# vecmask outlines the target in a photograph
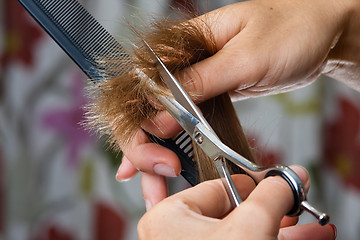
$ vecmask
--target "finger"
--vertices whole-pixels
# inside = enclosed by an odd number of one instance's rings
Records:
[[[308,171],[303,167],[299,165],[292,165],[288,167],[293,170],[299,177],[303,183],[306,191],[307,192],[309,191],[310,185],[311,183]]]
[[[280,229],[279,235],[278,238],[280,240],[306,240],[310,239],[315,240],[325,240],[336,239],[336,227],[332,224],[328,224],[324,226],[319,225],[321,224],[315,223],[309,223],[311,224],[306,224],[302,225],[294,226],[289,227]]]
[[[143,197],[145,202],[146,208],[147,211],[151,209],[154,205],[168,196],[168,190],[166,181],[165,177],[157,175],[142,173],[141,178],[141,182],[143,193]]]
[[[184,85],[185,89],[198,96],[196,101],[201,102],[222,93],[234,90],[241,90],[250,88],[256,85],[265,76],[267,71],[266,67],[268,63],[261,59],[255,57],[257,53],[249,48],[244,50],[240,47],[235,48],[229,47],[220,50],[216,54],[197,63],[179,73],[178,77]],[[236,61],[233,60],[236,56]]]
[[[210,28],[213,35],[216,46],[218,50],[222,49],[225,45],[245,27],[248,20],[249,19],[245,16],[249,14],[244,9],[244,5],[247,5],[247,3],[236,3],[238,4],[233,4],[222,7],[202,15],[190,21],[196,21],[197,24],[205,23]]]
[[[260,182],[255,190],[251,193],[246,202],[242,203],[238,208],[245,209],[249,209],[257,216],[265,222],[272,222],[277,225],[279,225],[281,220],[290,210],[294,202],[293,195],[290,187],[281,177],[275,176],[277,177],[269,177]]]
[[[182,130],[181,126],[179,125],[175,119],[171,116],[169,112],[165,111],[161,111],[161,112],[157,114],[154,118],[150,119],[146,119],[141,125],[142,128],[146,131],[158,137],[166,139],[170,138],[174,136]]]
[[[269,177],[261,181],[255,189],[243,203],[234,211],[230,213],[229,217],[235,224],[238,222],[243,223],[245,218],[249,218],[249,216],[256,221],[262,220],[263,226],[261,230],[266,234],[277,236],[280,223],[283,218],[291,209],[294,203],[294,199],[292,191],[290,187],[286,181],[277,175],[276,177]],[[298,175],[305,180],[307,174],[302,168],[296,167],[292,167]],[[257,224],[255,222],[248,220],[247,222],[249,229],[256,228]]]
[[[297,174],[302,181],[304,185],[306,192],[308,192],[310,187],[310,178],[308,173],[306,169],[303,167],[299,165],[293,165],[289,167],[297,173]],[[281,228],[283,228],[291,226],[296,225],[299,219],[298,217],[290,217],[286,216],[281,220],[280,227]]]
[[[146,134],[140,129],[130,143],[126,146],[121,148],[124,153],[135,168],[143,172],[146,172],[152,174],[156,174],[169,177],[174,177],[179,176],[181,169],[181,165],[179,160],[177,156],[174,152],[167,148],[163,147],[159,144],[151,143],[150,142]]]
[[[217,218],[221,218],[228,214],[233,208],[230,201],[225,189],[223,183],[220,179],[215,179],[217,180],[206,181],[197,185],[197,186],[187,189],[165,200],[171,204],[184,203],[182,209],[200,214],[208,217]],[[238,175],[233,175],[232,177],[242,199],[246,199],[249,194],[255,187],[255,183],[250,177],[245,175],[240,174]]]
[[[127,158],[126,156],[123,156],[121,163],[116,175],[116,180],[120,182],[129,180],[130,179],[135,176],[138,172],[138,171]]]
[[[218,95],[222,93],[237,89],[246,89],[253,86],[265,76],[268,70],[268,60],[264,51],[259,50],[259,37],[254,29],[251,31],[246,31],[247,19],[248,14],[243,6],[248,4],[243,3],[226,6],[194,19],[195,24],[206,24],[210,29],[214,37],[217,51],[214,55],[199,62],[186,69],[178,75],[187,90],[194,92],[199,97],[198,101],[202,101]]]
[[[292,226],[297,224],[299,219],[299,217],[290,217],[286,216],[281,220],[280,224],[280,228],[282,228]]]

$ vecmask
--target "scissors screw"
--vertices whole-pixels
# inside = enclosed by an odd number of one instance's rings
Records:
[[[200,132],[196,132],[195,135],[195,139],[198,144],[202,144],[203,140],[203,138]]]

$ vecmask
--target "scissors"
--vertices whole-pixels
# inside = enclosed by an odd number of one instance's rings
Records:
[[[329,216],[325,213],[319,211],[312,206],[307,200],[305,188],[301,180],[297,174],[287,166],[279,165],[268,167],[261,167],[251,162],[228,147],[221,141],[189,96],[177,80],[166,67],[165,65],[146,41],[143,41],[162,79],[173,95],[174,99],[166,96],[158,96],[159,101],[183,128],[192,140],[212,159],[221,178],[233,207],[239,206],[242,200],[237,190],[227,167],[227,161],[230,161],[245,171],[254,181],[257,184],[264,179],[270,176],[281,176],[291,187],[294,198],[294,203],[293,207],[287,215],[290,216],[299,216],[305,210],[314,216],[320,225],[326,225],[329,221]]]

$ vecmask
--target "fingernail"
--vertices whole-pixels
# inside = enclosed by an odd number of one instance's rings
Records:
[[[123,164],[120,164],[119,168],[118,169],[115,177],[118,182],[125,182],[130,180],[131,178],[132,177],[128,178],[123,178],[122,175]]]
[[[174,168],[166,164],[156,164],[153,168],[153,169],[156,174],[168,177],[176,177],[178,176],[175,172]]]
[[[124,178],[126,179],[121,178],[116,175],[116,180],[120,183],[126,182],[132,179],[131,177],[129,178]]]
[[[144,199],[146,208],[146,211],[149,211],[152,207],[152,205],[150,201],[146,199]]]
[[[118,182],[121,182],[122,181],[121,174],[121,165],[122,167],[121,163],[118,169],[115,177]]]
[[[334,239],[336,239],[337,235],[337,229],[335,225],[331,223],[329,224],[332,228],[334,233]]]

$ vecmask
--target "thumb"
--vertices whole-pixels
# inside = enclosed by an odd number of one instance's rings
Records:
[[[264,59],[260,59],[258,54],[250,49],[235,48],[231,46],[222,49],[212,56],[201,61],[182,71],[179,75],[179,79],[184,83],[187,90],[194,93],[198,97],[197,101],[201,102],[226,92],[235,90],[245,92],[246,89],[253,87],[265,76],[267,72],[266,63]]]
[[[261,181],[255,189],[241,205],[228,216],[231,220],[243,225],[250,231],[252,230],[261,234],[271,235],[277,237],[280,226],[281,219],[292,209],[294,202],[293,192],[287,182],[282,178],[278,176],[273,177],[269,177]],[[294,170],[298,175],[303,173],[301,169],[295,168]],[[259,223],[261,223],[261,228],[259,228]]]

